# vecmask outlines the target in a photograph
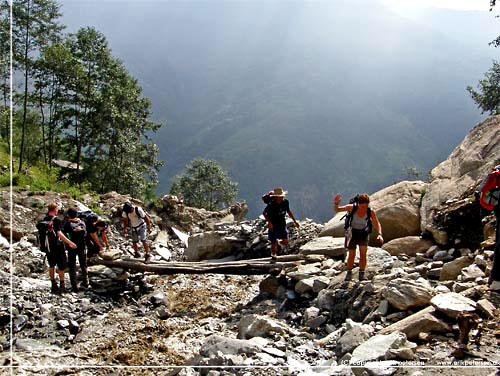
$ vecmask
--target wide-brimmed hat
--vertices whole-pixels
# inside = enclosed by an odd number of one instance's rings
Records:
[[[275,188],[273,193],[272,196],[275,197],[284,197],[289,193],[286,191],[284,191],[282,187],[279,187]]]

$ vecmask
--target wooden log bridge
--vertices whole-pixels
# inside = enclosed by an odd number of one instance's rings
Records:
[[[146,272],[150,272],[161,275],[184,274],[203,274],[207,273],[220,274],[250,275],[278,273],[284,269],[295,267],[299,265],[324,261],[324,256],[320,255],[285,255],[276,257],[276,263],[271,263],[271,258],[265,258],[223,262],[210,262],[206,261],[194,262],[152,262],[147,264],[137,259],[123,259],[113,260],[99,259],[94,263],[102,265],[130,270]]]

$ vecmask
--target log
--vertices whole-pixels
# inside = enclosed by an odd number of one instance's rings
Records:
[[[130,270],[149,272],[162,275],[181,274],[202,274],[206,273],[223,274],[246,275],[266,274],[279,272],[283,269],[293,267],[299,264],[315,262],[320,261],[324,257],[297,255],[288,255],[284,256],[278,256],[276,263],[271,263],[271,258],[244,260],[221,263],[195,262],[171,262],[167,263],[163,262],[159,262],[146,264],[136,259],[105,260],[101,259],[96,260],[96,264],[98,264]]]

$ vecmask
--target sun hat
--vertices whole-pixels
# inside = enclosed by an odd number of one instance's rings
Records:
[[[277,187],[276,189],[275,187],[273,194],[270,196],[277,197],[284,197],[289,193],[286,191],[284,191],[282,187]]]

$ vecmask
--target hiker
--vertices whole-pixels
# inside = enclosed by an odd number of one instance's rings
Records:
[[[103,243],[106,247],[108,252],[110,248],[109,242],[107,236],[107,231],[108,223],[101,218],[95,213],[87,213],[80,218],[85,222],[87,234],[86,236],[87,256],[87,264],[92,263],[92,260],[103,253]]]
[[[78,218],[78,212],[76,208],[69,208],[66,213],[68,217],[67,221],[63,224],[63,231],[71,241],[72,241],[77,245],[77,249],[68,248],[68,260],[70,281],[73,292],[78,292],[76,264],[76,258],[78,257],[80,267],[82,275],[82,286],[87,288],[89,283],[88,278],[86,256],[86,238],[87,232],[85,223],[82,219]]]
[[[486,178],[481,185],[478,192],[481,206],[482,208],[486,209],[486,212],[493,211],[496,218],[496,224],[495,245],[493,259],[493,264],[488,281],[491,290],[500,290],[500,165],[493,167]]]
[[[76,249],[78,246],[64,235],[62,229],[62,221],[58,216],[59,206],[55,203],[51,203],[48,207],[48,212],[42,221],[37,225],[40,235],[40,244],[42,251],[46,252],[49,265],[49,277],[51,281],[51,292],[56,293],[63,293],[66,291],[65,282],[65,270],[67,267],[67,259],[64,244],[68,245],[71,249]],[[55,267],[57,266],[60,284],[58,288],[55,275]]]
[[[356,247],[359,246],[360,253],[359,270],[359,281],[365,280],[366,258],[369,238],[373,224],[378,233],[377,240],[383,245],[382,228],[374,210],[369,207],[370,200],[368,194],[360,194],[354,198],[352,203],[344,206],[339,206],[341,199],[341,195],[336,195],[334,199],[334,212],[348,212],[346,219],[346,247],[348,250],[347,273],[345,280],[347,283],[352,277],[352,272],[356,251]]]
[[[124,204],[122,211],[123,231],[124,237],[128,237],[128,227],[130,224],[132,241],[134,250],[134,257],[137,258],[141,257],[138,248],[138,242],[141,241],[143,245],[145,253],[145,263],[150,263],[151,257],[147,240],[147,234],[151,229],[151,221],[148,214],[140,207],[134,205],[129,202]]]
[[[288,232],[286,226],[286,221],[285,216],[287,213],[293,221],[296,227],[299,228],[300,226],[289,207],[289,201],[285,197],[288,192],[284,191],[282,187],[278,187],[274,189],[274,191],[269,193],[270,200],[263,212],[263,215],[268,223],[269,228],[268,233],[268,238],[271,243],[271,256],[272,262],[276,261],[277,252],[281,250],[281,246],[285,247],[289,245],[288,238]]]

